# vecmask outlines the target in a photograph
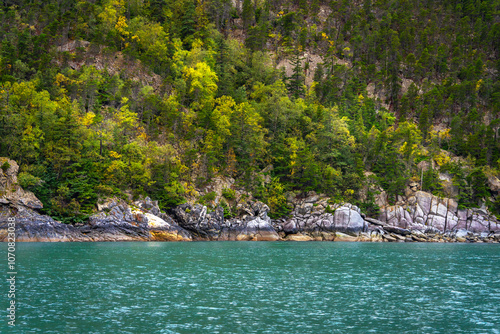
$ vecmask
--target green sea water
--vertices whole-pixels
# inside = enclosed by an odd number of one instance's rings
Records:
[[[316,242],[202,242],[180,243],[130,242],[126,243],[18,243],[16,253],[17,276],[16,281],[16,327],[7,326],[8,285],[5,278],[0,286],[2,298],[0,333],[500,333],[500,245],[496,244],[364,243]],[[0,245],[4,275],[7,279],[7,243]]]

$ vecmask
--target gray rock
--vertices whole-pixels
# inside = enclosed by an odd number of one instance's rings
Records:
[[[183,204],[171,210],[175,220],[179,225],[179,226],[204,239],[213,240],[217,239],[222,227],[224,223],[223,209],[221,207],[217,207],[213,212],[207,214],[207,207],[197,204],[193,206],[189,204]]]
[[[90,241],[92,240],[83,234],[76,228],[70,225],[63,224],[54,220],[50,216],[41,215],[32,209],[23,207],[9,208],[3,205],[0,209],[0,241],[7,241],[8,233],[8,218],[14,218],[16,226],[16,241],[40,241],[44,242],[49,241]]]
[[[282,230],[287,234],[295,234],[299,232],[299,230],[297,224],[297,220],[295,219],[290,219],[289,221],[285,222],[282,226]]]
[[[416,199],[419,206],[423,212],[424,216],[425,215],[429,214],[431,207],[433,197],[431,194],[421,191],[417,191],[415,194]]]
[[[493,175],[489,175],[491,176],[488,176],[488,185],[491,191],[495,193],[500,193],[500,179],[497,177]]]
[[[306,204],[307,203],[315,203],[319,200],[319,196],[315,195],[308,197],[304,200]]]
[[[386,232],[393,233],[395,234],[404,236],[412,234],[410,230],[397,227],[393,226],[383,226],[383,228]]]
[[[334,216],[334,222],[335,230],[339,232],[349,232],[358,233],[366,230],[366,223],[359,213],[357,211],[350,209],[346,207],[340,207],[335,211]]]
[[[364,219],[367,221],[367,222],[377,226],[384,226],[385,224],[385,223],[379,220],[372,218],[368,218],[368,217]]]

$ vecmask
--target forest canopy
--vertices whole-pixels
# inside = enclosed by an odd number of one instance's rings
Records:
[[[409,181],[420,181],[424,190],[443,196],[451,196],[442,184],[441,173],[452,179],[454,196],[463,208],[483,205],[500,215],[500,197],[488,188],[487,177],[500,174],[500,0],[389,1],[251,0],[164,0],[14,1],[4,0],[0,6],[0,154],[20,162],[19,184],[34,193],[44,203],[44,212],[67,222],[78,222],[93,212],[99,197],[149,196],[158,199],[163,210],[182,203],[199,188],[220,176],[235,178],[237,184],[271,205],[275,216],[287,214],[286,201],[281,200],[287,191],[318,191],[338,200],[358,204],[370,214],[378,211],[368,184],[376,184],[387,192],[389,201],[395,203]],[[274,181],[264,184],[258,175],[265,168]]]

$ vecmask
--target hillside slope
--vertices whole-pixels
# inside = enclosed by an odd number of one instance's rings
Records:
[[[453,198],[461,209],[485,206],[500,215],[498,180],[500,176],[500,1],[324,1],[191,1],[153,0],[51,1],[4,1],[0,8],[0,155],[20,162],[19,184],[34,193],[44,205],[44,213],[66,222],[85,221],[95,210],[98,199],[118,197],[130,200],[146,195],[158,200],[161,208],[168,209],[187,201],[204,203],[212,198],[211,184],[221,176],[236,180],[226,192],[243,189],[269,205],[273,219],[291,212],[287,197],[314,191],[325,194],[337,202],[352,202],[369,214],[377,216],[380,207],[399,203],[408,184],[417,182],[422,190]]]

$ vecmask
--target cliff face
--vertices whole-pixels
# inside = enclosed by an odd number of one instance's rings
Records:
[[[329,205],[327,197],[310,192],[306,198],[293,198],[290,202],[294,208],[290,218],[274,221],[277,230],[287,237],[296,234],[306,235],[314,240],[350,240],[345,235],[349,235],[360,241],[450,241],[454,240],[467,241],[466,237],[482,236],[484,238],[500,239],[500,223],[497,218],[485,209],[458,209],[458,204],[452,199],[436,197],[429,193],[419,191],[413,184],[406,191],[406,196],[401,196],[401,200],[398,205],[390,206],[382,199],[378,200],[383,204],[378,219],[368,218],[355,206],[348,203]]]
[[[467,230],[476,233],[487,233],[500,230],[500,223],[496,217],[492,215],[484,208],[475,209],[459,209],[456,201],[448,198],[440,198],[428,193],[420,191],[417,191],[405,199],[405,203],[401,205],[389,206],[383,207],[379,220],[383,221],[390,225],[413,230],[418,230],[423,232],[433,230],[444,233],[460,230]]]
[[[0,170],[0,204],[5,205],[10,205],[14,207],[25,207],[31,209],[39,209],[43,208],[43,204],[39,201],[33,193],[23,190],[18,184],[17,175],[19,170],[19,166],[15,161],[4,158],[0,158],[0,165],[6,166]]]
[[[458,209],[457,203],[451,199],[437,197],[412,187],[407,191],[407,195],[398,205],[382,207],[379,219],[367,218],[358,207],[348,203],[332,204],[328,197],[311,192],[305,197],[293,197],[288,200],[293,209],[289,217],[272,221],[268,215],[269,207],[262,202],[251,200],[239,205],[241,215],[225,220],[223,207],[217,206],[211,213],[207,206],[196,204],[183,204],[166,213],[160,210],[157,202],[148,198],[129,204],[121,200],[110,199],[98,205],[97,213],[91,216],[87,223],[75,226],[64,224],[36,211],[44,206],[33,193],[23,190],[17,183],[18,164],[14,161],[3,158],[2,163],[8,161],[8,167],[0,174],[0,241],[6,240],[8,218],[14,218],[16,223],[16,237],[18,241],[188,241],[195,240],[272,241],[283,240],[306,241],[312,240],[323,241],[478,241],[492,242],[500,241],[500,222],[485,209]]]
[[[21,241],[84,241],[88,239],[78,231],[75,227],[60,223],[48,216],[40,215],[36,210],[43,208],[43,204],[39,201],[33,193],[22,189],[18,184],[17,176],[19,168],[18,164],[14,161],[6,158],[0,158],[0,165],[5,166],[0,172],[0,240],[5,240],[7,236],[7,226],[8,218],[14,218],[16,225],[16,240]]]

